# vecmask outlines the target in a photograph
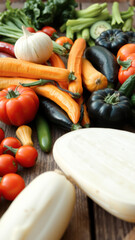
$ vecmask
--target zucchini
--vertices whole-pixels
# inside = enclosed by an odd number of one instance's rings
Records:
[[[107,77],[108,82],[115,83],[118,81],[118,76],[119,66],[117,62],[116,57],[107,49],[101,46],[91,46],[93,47],[88,47],[85,52],[85,56],[92,64],[96,69]]]
[[[49,99],[44,97],[39,97],[40,103],[40,109],[42,112],[50,122],[67,131],[69,131],[79,129],[81,128],[81,126],[78,122],[78,124],[73,124],[73,123],[69,118],[65,111],[61,108],[55,103]]]
[[[135,106],[135,92],[131,97],[131,105],[134,106]]]
[[[120,86],[119,91],[123,93],[123,94],[129,98],[130,98],[133,93],[135,89],[135,74],[133,75],[132,75]]]
[[[35,120],[36,124],[36,127],[38,139],[39,145],[42,151],[46,152],[50,152],[52,147],[52,140],[50,127],[47,121],[42,115],[38,113]]]

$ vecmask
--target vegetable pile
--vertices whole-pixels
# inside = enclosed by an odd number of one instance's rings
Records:
[[[42,152],[49,153],[52,149],[51,123],[67,131],[91,127],[116,128],[123,129],[127,123],[135,127],[135,36],[133,25],[134,7],[130,6],[126,12],[120,12],[118,2],[114,2],[112,6],[112,14],[110,14],[107,8],[107,3],[97,4],[90,5],[87,9],[81,10],[76,10],[77,4],[74,0],[68,1],[49,0],[45,2],[38,0],[27,0],[22,9],[13,9],[9,0],[6,3],[7,10],[0,14],[0,121],[8,125],[16,127],[16,134],[17,138],[6,137],[4,132],[0,127],[0,177],[2,177],[0,184],[0,195],[9,200],[13,200],[25,186],[23,179],[21,186],[13,196],[8,195],[10,188],[16,184],[9,179],[9,183],[4,179],[15,175],[17,177],[18,168],[26,168],[33,167],[36,163],[38,153],[32,140],[32,129],[27,125],[33,123],[37,133],[38,142]],[[63,36],[59,35],[59,30],[63,32]]]

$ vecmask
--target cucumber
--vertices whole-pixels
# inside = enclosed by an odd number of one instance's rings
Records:
[[[104,21],[98,21],[96,22],[91,26],[90,31],[90,36],[94,39],[95,39],[100,36],[101,33],[109,29],[111,29],[111,26],[108,22]]]

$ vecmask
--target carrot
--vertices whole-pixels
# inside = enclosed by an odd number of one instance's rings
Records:
[[[90,120],[87,109],[86,104],[85,105],[84,101],[82,94],[81,97],[77,99],[76,100],[80,107],[80,110],[82,105],[83,105],[83,117],[81,123],[82,126],[85,127],[89,127],[90,125]]]
[[[60,106],[67,114],[71,120],[74,124],[78,123],[80,116],[80,108],[79,106],[73,98],[67,93],[62,91],[55,86],[51,84],[45,84],[47,85],[37,87],[35,88],[35,92],[40,95],[41,95],[50,99]]]
[[[67,63],[67,68],[69,71],[74,73],[76,78],[75,80],[70,82],[68,88],[68,90],[75,93],[79,93],[81,95],[83,91],[82,80],[81,73],[82,59],[83,53],[86,47],[86,41],[84,39],[80,38],[79,38],[75,40],[73,45],[70,51]]]
[[[51,66],[56,67],[62,68],[66,68],[64,63],[60,56],[57,54],[53,52],[50,58],[49,57],[49,61],[51,65]],[[58,82],[60,86],[61,87],[65,89],[69,88],[68,87],[68,83],[64,81],[63,82],[59,82],[58,80]]]
[[[60,56],[57,54],[53,52],[50,58],[49,57],[49,61],[51,65],[51,66],[55,67],[66,68],[64,63]]]
[[[37,79],[43,78],[41,79],[51,79],[57,81],[64,81],[68,83],[69,79],[70,72],[66,69],[48,66],[43,65],[29,62],[17,59],[11,58],[0,58],[0,76],[20,77]]]
[[[64,92],[54,85],[48,83],[43,86],[33,87],[33,90],[39,95],[46,97],[50,99],[60,106],[67,114],[73,123],[75,124],[79,121],[80,115],[80,107],[79,105],[68,93]],[[34,79],[18,78],[5,78],[0,77],[0,89],[2,89],[6,88],[11,85],[17,85],[20,83],[31,83],[36,82],[38,81]]]

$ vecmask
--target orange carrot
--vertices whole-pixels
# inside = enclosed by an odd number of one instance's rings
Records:
[[[76,78],[75,80],[70,82],[68,88],[68,90],[75,93],[79,93],[81,95],[83,91],[82,81],[81,72],[82,62],[82,58],[84,51],[86,47],[86,41],[84,39],[80,38],[79,38],[75,40],[73,45],[70,51],[67,63],[67,70],[68,68],[69,72],[73,72]]]
[[[53,67],[29,62],[17,59],[11,58],[0,58],[0,76],[19,77],[29,78],[38,79],[42,78],[43,79],[51,79],[57,81],[64,81],[68,83],[69,79],[69,74],[70,74],[69,70],[62,68]]]
[[[82,94],[81,97],[77,99],[76,100],[80,107],[80,110],[82,105],[83,105],[83,117],[81,123],[82,126],[85,127],[89,127],[90,125],[90,120],[87,109],[86,104],[85,105],[84,101]]]
[[[57,54],[53,52],[50,58],[49,57],[49,61],[51,65],[51,66],[55,67],[66,68],[64,63],[60,56]]]
[[[55,86],[51,84],[47,84],[43,86],[39,86],[35,88],[35,92],[40,95],[41,95],[50,99],[60,106],[67,114],[71,120],[74,124],[78,123],[80,116],[80,107],[78,103],[67,93],[62,91]]]
[[[51,62],[51,66],[56,67],[62,68],[66,68],[64,63],[60,56],[57,54],[53,52],[50,58],[49,59],[50,64]],[[68,83],[64,81],[62,82],[63,81],[59,82],[58,80],[58,82],[61,88],[68,89]]]

